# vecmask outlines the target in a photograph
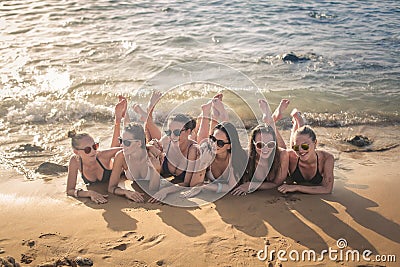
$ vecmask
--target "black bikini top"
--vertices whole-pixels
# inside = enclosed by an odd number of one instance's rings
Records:
[[[319,185],[322,183],[323,177],[320,173],[319,170],[318,154],[316,154],[317,158],[317,167],[316,174],[310,180],[306,180],[302,174],[299,167],[299,162],[300,158],[298,158],[296,168],[292,174],[290,176],[292,180],[299,184],[304,183],[310,183],[315,185]]]

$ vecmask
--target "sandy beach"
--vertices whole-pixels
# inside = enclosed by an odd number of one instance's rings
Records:
[[[396,170],[399,166],[399,147],[377,152],[341,152],[338,145],[343,143],[327,137],[324,133],[334,135],[344,130],[320,128],[321,146],[335,154],[335,185],[332,195],[279,194],[276,190],[258,191],[250,195],[239,197],[228,195],[213,203],[196,208],[182,208],[159,204],[138,204],[110,194],[108,204],[98,205],[86,199],[74,199],[65,195],[66,174],[29,181],[12,169],[1,167],[0,205],[2,213],[0,224],[0,258],[11,256],[23,266],[71,266],[69,261],[80,257],[92,259],[94,266],[387,266],[398,266],[400,247],[400,216],[397,205],[399,198],[398,189],[400,185]],[[356,250],[360,252],[360,262],[349,256],[349,260],[320,255],[323,250],[338,249],[338,239],[345,239],[347,245],[341,251]],[[303,250],[312,250],[316,252],[316,260],[296,261],[289,258],[289,252],[295,260],[296,250],[301,257]],[[287,254],[281,260],[276,256],[263,258],[265,250],[269,253],[273,250],[277,251],[284,250]],[[396,257],[397,262],[374,262],[376,255],[383,255],[391,261]],[[363,260],[361,253],[366,250],[371,250],[370,262]],[[398,127],[386,127],[387,136],[398,132]],[[379,127],[374,128],[369,131],[378,131]],[[105,188],[95,188],[105,192]]]

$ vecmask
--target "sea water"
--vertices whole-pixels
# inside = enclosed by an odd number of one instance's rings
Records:
[[[224,88],[201,86],[186,87],[186,91],[173,91],[165,103],[155,109],[159,116],[168,111],[168,107],[181,105],[182,112],[199,112],[202,103],[218,91],[226,92],[225,104],[239,116],[248,116],[240,108],[243,99],[229,97],[230,93],[241,92],[251,97],[256,89],[266,97],[272,109],[277,106],[281,98],[290,98],[292,108],[296,107],[304,113],[309,123],[322,126],[383,125],[399,123],[400,81],[400,1],[218,1],[108,1],[104,0],[70,1],[31,0],[27,1],[0,1],[0,143],[1,163],[18,168],[28,176],[32,167],[38,164],[33,158],[65,164],[71,152],[66,133],[67,129],[94,130],[98,138],[108,140],[112,132],[113,108],[120,94],[127,96],[131,103],[136,102],[145,107],[150,91],[142,85],[168,68],[193,62],[214,62],[228,67],[249,78],[257,87],[245,88],[239,84],[234,88]],[[172,75],[168,78],[179,83],[180,77]],[[235,78],[222,75],[216,79],[227,80]],[[288,54],[297,56],[289,59]]]

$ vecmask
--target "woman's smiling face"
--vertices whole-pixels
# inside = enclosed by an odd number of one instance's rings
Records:
[[[315,150],[316,142],[312,140],[310,136],[306,134],[296,134],[293,146],[292,148],[295,150],[297,155],[299,156],[300,160],[304,161],[308,160],[311,154],[315,153]],[[308,150],[307,148],[308,145]]]
[[[255,146],[256,152],[261,158],[269,158],[273,152],[275,148],[276,145],[275,140],[274,140],[272,135],[268,133],[257,133],[254,139]],[[258,143],[260,145],[261,145],[262,148],[258,148],[256,144]],[[272,146],[273,143],[273,147],[272,148],[268,146]]]

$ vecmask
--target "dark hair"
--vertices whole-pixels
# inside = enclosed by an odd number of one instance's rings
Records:
[[[85,137],[91,137],[88,133],[82,132],[84,133],[76,133],[76,131],[74,130],[69,130],[67,134],[68,138],[71,138],[71,144],[73,148],[77,148],[79,145],[80,140]]]
[[[222,131],[226,134],[227,138],[231,145],[231,147],[228,151],[231,155],[231,163],[235,176],[240,180],[245,171],[248,159],[247,154],[242,147],[240,142],[238,133],[235,127],[232,123],[228,122],[221,122],[214,127],[214,131],[218,129]]]
[[[272,158],[272,154],[268,160],[270,165],[272,161],[272,164],[269,173],[272,173],[272,177],[276,177],[281,166],[280,161],[280,153],[278,148],[276,134],[274,130],[270,125],[266,126],[262,125],[257,125],[252,131],[250,135],[249,150],[248,148],[249,154],[249,160],[246,171],[246,174],[243,179],[243,182],[247,182],[251,181],[255,172],[256,168],[256,162],[257,154],[256,149],[254,143],[257,134],[272,134],[273,139],[276,143],[273,159]]]
[[[137,123],[129,123],[124,129],[124,131],[129,133],[133,135],[134,139],[142,141],[141,142],[141,148],[145,149],[146,147],[145,133],[142,125],[141,125]]]
[[[314,143],[316,140],[316,135],[313,129],[309,126],[305,125],[306,126],[303,126],[297,129],[295,133],[297,135],[308,135]]]
[[[172,121],[184,123],[184,124],[183,128],[186,130],[190,129],[191,130],[195,129],[196,125],[196,121],[191,117],[189,115],[181,114],[177,114],[172,116],[169,118],[169,121]]]

